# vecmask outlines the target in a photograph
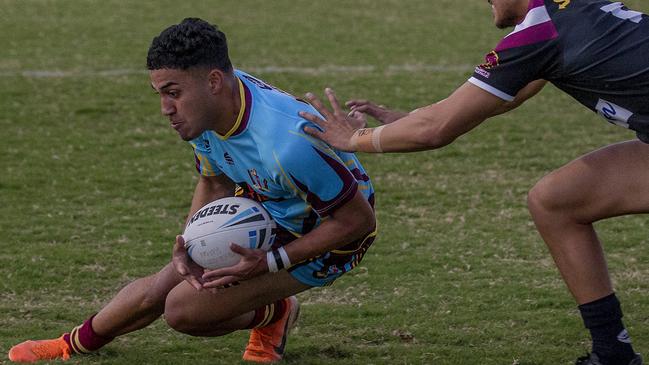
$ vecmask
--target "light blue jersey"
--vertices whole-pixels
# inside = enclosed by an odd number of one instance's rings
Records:
[[[305,134],[302,127],[308,122],[298,115],[299,110],[318,114],[310,105],[237,69],[234,74],[239,78],[242,104],[238,119],[230,132],[222,136],[213,131],[207,131],[190,142],[194,148],[198,169],[202,175],[213,176],[223,173],[245,190],[245,196],[261,202],[279,225],[294,233],[305,234],[320,223],[321,219],[350,200],[358,188],[368,200],[373,200],[373,188],[367,174],[354,154],[334,150],[326,144]]]
[[[349,201],[359,190],[374,206],[374,190],[367,174],[354,154],[335,150],[323,142],[306,135],[303,131],[304,125],[309,122],[298,115],[299,110],[318,114],[311,105],[239,70],[234,71],[240,81],[241,107],[236,123],[226,135],[220,135],[213,131],[206,131],[190,142],[194,149],[197,170],[203,175],[210,176],[225,174],[243,190],[241,195],[261,202],[277,224],[295,236],[301,236],[319,225],[326,216]]]

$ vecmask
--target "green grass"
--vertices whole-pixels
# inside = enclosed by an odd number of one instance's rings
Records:
[[[439,100],[460,84],[505,33],[494,28],[485,1],[301,1],[159,2],[0,0],[0,233],[0,353],[23,339],[59,336],[105,304],[118,289],[135,278],[155,272],[169,260],[172,241],[186,215],[196,179],[191,152],[159,114],[159,102],[150,89],[144,63],[149,41],[163,28],[188,16],[200,16],[220,25],[229,36],[232,59],[237,66],[297,95],[333,86],[341,98],[365,97],[404,111]],[[376,186],[380,237],[359,267],[330,288],[316,289],[300,295],[304,314],[289,344],[286,364],[569,364],[590,345],[573,303],[524,207],[526,192],[540,177],[576,157],[608,143],[633,138],[633,134],[604,122],[553,87],[549,87],[516,112],[491,120],[443,150],[414,154],[360,155]],[[238,362],[246,339],[245,332],[214,339],[193,338],[171,331],[162,320],[148,328],[119,339],[93,356],[72,359],[71,364],[229,364]],[[597,225],[606,247],[611,270],[637,351],[649,353],[649,256],[645,216],[615,218]],[[649,12],[646,1],[626,1],[630,7]]]

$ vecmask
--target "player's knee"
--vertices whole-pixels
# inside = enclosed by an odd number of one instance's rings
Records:
[[[169,326],[176,331],[193,336],[211,336],[209,337],[225,335],[229,333],[233,330],[223,329],[219,328],[218,323],[214,324],[208,324],[200,320],[190,311],[171,307],[173,308],[165,308],[164,317]]]
[[[540,218],[548,214],[555,213],[560,208],[559,196],[554,188],[551,177],[545,177],[537,182],[528,193],[527,198],[527,205],[531,214],[535,219]]]
[[[188,304],[186,299],[179,296],[170,295],[167,298],[164,308],[164,318],[168,325],[175,330],[182,333],[194,336],[201,336],[207,333],[212,333],[215,329],[213,325],[206,329],[206,324],[197,314],[195,308]]]
[[[191,317],[188,312],[184,309],[182,305],[175,305],[172,303],[167,302],[165,306],[164,313],[164,318],[168,325],[175,330],[179,332],[187,334],[192,335],[196,332],[196,326],[191,319]]]

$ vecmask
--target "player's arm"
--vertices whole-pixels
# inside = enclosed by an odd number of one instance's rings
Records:
[[[490,116],[494,116],[506,113],[518,107],[524,103],[524,102],[540,92],[547,83],[547,80],[540,79],[531,82],[517,93],[513,101],[506,102],[497,110]]]
[[[520,99],[508,102],[492,94],[467,81],[447,98],[437,103],[419,109],[389,124],[375,128],[364,128],[356,130],[347,120],[347,115],[342,111],[333,91],[328,89],[326,93],[333,110],[331,111],[323,105],[321,101],[310,93],[306,97],[324,118],[302,111],[301,116],[319,125],[324,131],[309,127],[305,128],[305,132],[326,142],[336,148],[347,151],[378,152],[404,152],[428,150],[443,147],[474,128],[488,118],[516,107],[539,90],[542,85],[536,84],[521,95]]]
[[[234,195],[235,185],[224,173],[216,176],[208,176],[200,175],[199,179],[195,188],[187,220],[190,219],[196,211],[205,205],[220,198],[229,197]]]
[[[407,116],[410,113],[395,110],[391,110],[381,105],[378,105],[366,99],[354,99],[344,103],[350,110],[349,116],[352,117],[352,121],[358,121],[354,124],[360,129],[366,127],[366,116],[368,115],[374,118],[381,124],[388,124]],[[528,99],[537,94],[546,84],[546,80],[537,80],[530,83],[517,94],[514,100],[504,103],[502,107],[495,111],[491,116],[499,115],[515,109]]]
[[[346,244],[363,238],[375,230],[376,224],[374,212],[367,200],[360,191],[356,191],[354,197],[349,201],[331,213],[328,218],[312,231],[298,239],[290,243],[284,247],[291,263],[298,263],[308,259],[316,257],[327,252],[335,250]]]
[[[208,176],[200,175],[199,179],[195,188],[187,220],[190,219],[200,208],[208,203],[218,199],[234,195],[235,184],[224,174],[213,176]],[[173,249],[172,260],[174,267],[180,276],[197,290],[203,289],[203,281],[202,279],[203,269],[191,260],[184,246],[185,242],[181,235],[177,235]]]
[[[290,264],[298,263],[336,249],[350,242],[364,238],[374,230],[376,225],[374,212],[364,196],[357,190],[352,198],[344,204],[329,214],[328,219],[324,220],[320,225],[308,233],[283,247]],[[262,250],[244,248],[232,243],[231,250],[243,256],[237,265],[206,272],[203,276],[204,288],[217,288],[237,281],[244,280],[269,272],[268,256],[266,252]]]

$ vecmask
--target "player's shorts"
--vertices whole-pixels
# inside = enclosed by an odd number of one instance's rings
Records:
[[[291,266],[288,270],[291,275],[297,280],[302,283],[314,287],[327,286],[332,284],[335,280],[358,265],[376,237],[376,230],[363,238],[346,245],[336,250],[331,251],[319,256]],[[283,244],[287,244],[287,241],[281,240]]]

